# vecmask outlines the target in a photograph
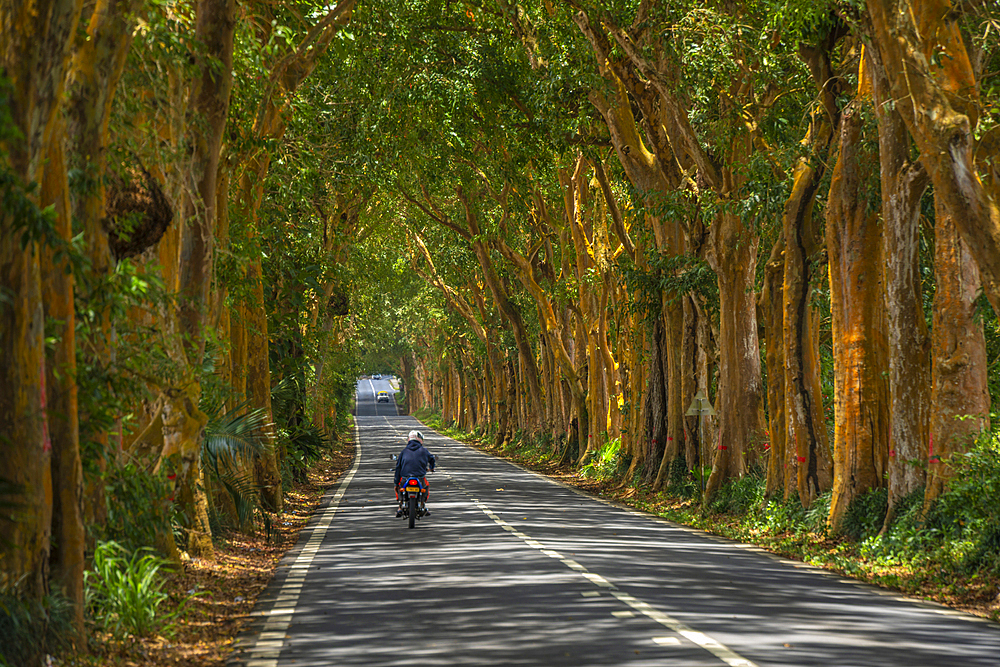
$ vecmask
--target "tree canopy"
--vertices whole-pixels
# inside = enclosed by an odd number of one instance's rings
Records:
[[[884,526],[911,506],[930,513],[966,452],[997,451],[1000,339],[1000,9],[995,0],[534,1],[426,0],[255,3],[230,0],[50,0],[44,4],[4,2],[0,83],[0,385],[0,550],[0,592],[27,600],[58,591],[70,601],[77,634],[84,635],[83,573],[99,539],[210,558],[220,530],[249,530],[282,509],[282,489],[332,439],[346,437],[357,376],[378,371],[399,376],[404,408],[489,437],[495,445],[529,440],[562,464],[583,467],[614,450],[620,478],[657,491],[680,484],[705,504],[738,479],[759,478],[770,499],[810,506],[829,503],[828,530],[845,533],[851,506],[873,492],[885,495]],[[148,479],[133,526],[116,520],[105,489],[127,494],[126,475]],[[687,410],[697,394],[711,400],[714,414],[704,418]]]

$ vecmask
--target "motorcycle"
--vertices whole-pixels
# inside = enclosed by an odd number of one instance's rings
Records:
[[[410,477],[400,484],[400,489],[402,496],[402,506],[403,516],[408,517],[408,528],[415,528],[415,521],[426,514],[426,505],[427,491],[421,479],[416,477]]]
[[[428,492],[426,485],[420,477],[410,477],[402,480],[397,491],[397,496],[402,516],[408,518],[408,527],[411,529],[415,527],[415,521],[427,514],[426,503]],[[391,455],[392,460],[397,460],[398,455]]]

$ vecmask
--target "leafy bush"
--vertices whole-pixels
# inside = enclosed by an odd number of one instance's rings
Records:
[[[800,536],[812,533],[825,534],[831,498],[831,493],[827,492],[816,497],[809,508],[804,508],[799,500],[797,492],[793,492],[787,500],[780,498],[772,498],[762,505],[756,521],[750,519],[750,524],[757,528],[775,534],[789,533]],[[754,505],[750,505],[748,516],[753,516]]]
[[[266,454],[269,443],[264,431],[268,428],[267,413],[263,408],[247,411],[244,403],[224,413],[218,408],[210,412],[210,419],[206,428],[202,444],[202,467],[216,486],[222,488],[229,497],[236,512],[236,519],[241,529],[247,529],[253,526],[255,517],[261,516],[260,490],[253,475],[254,458]],[[219,516],[213,516],[214,522],[219,524]]]
[[[285,463],[289,466],[292,475],[295,480],[302,482],[306,481],[306,472],[312,463],[322,458],[324,452],[330,450],[331,442],[328,436],[318,427],[310,422],[302,425],[297,425],[282,434],[286,438],[286,448]]]
[[[71,623],[72,607],[66,599],[57,594],[47,595],[39,601],[24,599],[15,588],[0,590],[0,666],[41,664],[45,655],[56,653],[68,648],[73,632]]]
[[[165,473],[154,474],[131,462],[110,471],[106,482],[107,512],[107,522],[103,529],[98,529],[98,539],[114,540],[130,552],[146,547],[161,544],[161,537],[172,530],[172,514],[174,506],[171,499],[172,485]]]
[[[85,573],[87,604],[92,616],[101,627],[117,637],[128,635],[147,636],[160,627],[164,619],[157,621],[157,608],[168,596],[162,589],[165,582],[159,575],[166,562],[147,550],[139,550],[129,556],[127,551],[116,542],[100,542],[96,547],[93,560],[93,570]]]
[[[733,514],[745,514],[753,508],[761,505],[763,501],[765,480],[761,477],[756,475],[747,475],[723,486],[712,499],[711,510],[716,513]]]
[[[700,495],[700,480],[696,479],[688,470],[685,457],[679,454],[671,463],[668,475],[667,493],[682,498],[694,498]]]
[[[580,473],[581,477],[602,479],[613,476],[618,471],[621,452],[621,439],[617,438],[607,442],[599,448],[597,452],[591,455],[590,460],[581,468]]]
[[[763,507],[760,524],[771,532],[778,534],[789,532],[795,533],[808,532],[806,521],[807,510],[801,505],[796,492],[786,500],[779,498],[769,500]]]
[[[808,509],[805,510],[802,522],[803,526],[807,531],[815,533],[824,533],[826,530],[832,497],[832,492],[828,491],[816,497]]]
[[[885,519],[888,508],[888,490],[884,488],[875,488],[855,497],[848,507],[843,520],[843,531],[845,535],[857,541],[876,535],[881,529]]]
[[[963,560],[967,568],[974,569],[996,562],[1000,553],[1000,439],[985,433],[970,451],[956,454],[950,458],[949,463],[953,468],[953,476],[947,488],[938,498],[928,513],[925,526],[940,535],[941,539],[972,545],[964,555]]]

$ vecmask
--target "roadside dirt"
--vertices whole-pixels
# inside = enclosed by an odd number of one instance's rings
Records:
[[[295,545],[300,531],[306,524],[326,493],[352,464],[354,449],[353,439],[345,438],[327,457],[317,463],[308,474],[308,483],[295,485],[285,496],[285,506],[281,514],[272,517],[272,531],[269,537],[262,532],[252,535],[231,534],[216,542],[216,559],[212,561],[193,559],[183,564],[183,570],[171,574],[164,590],[171,596],[160,606],[158,616],[168,623],[157,636],[119,641],[96,633],[91,636],[90,656],[60,661],[54,664],[118,667],[223,667],[230,653],[234,639],[249,622],[256,599],[266,586],[283,554]]]

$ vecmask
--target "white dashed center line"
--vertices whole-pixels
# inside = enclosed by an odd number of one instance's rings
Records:
[[[597,586],[610,591],[608,593],[635,611],[626,610],[611,612],[615,617],[626,618],[634,616],[638,612],[672,631],[712,654],[731,667],[758,667],[755,663],[741,656],[726,646],[707,635],[694,629],[643,601],[619,590],[615,585],[600,575],[590,572],[586,567],[574,560],[565,557],[557,551],[548,548],[539,541],[520,531],[502,519],[486,505],[473,497],[472,502],[501,528],[519,538],[527,545],[538,550],[542,554],[559,561]],[[680,640],[676,637],[653,637],[652,641],[659,645],[680,645]],[[582,592],[583,597],[596,597],[602,595],[597,591]]]

